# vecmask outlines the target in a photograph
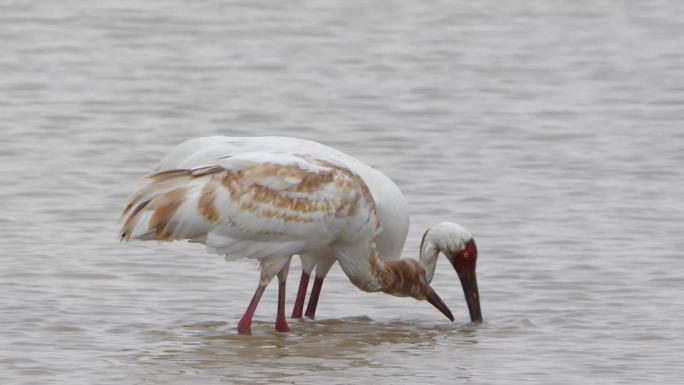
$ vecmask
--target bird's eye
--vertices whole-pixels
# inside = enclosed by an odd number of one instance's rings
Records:
[[[469,254],[468,252],[464,252],[463,255],[464,258],[469,258]]]

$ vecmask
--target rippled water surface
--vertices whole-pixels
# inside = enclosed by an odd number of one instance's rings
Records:
[[[684,375],[684,260],[684,23],[683,1],[378,1],[374,2],[254,1],[9,1],[0,4],[0,384],[422,383],[526,384],[531,383],[678,383]],[[447,261],[440,261],[434,285],[458,318],[451,324],[427,303],[358,291],[335,266],[325,284],[316,321],[291,322],[291,334],[274,333],[275,285],[269,288],[256,314],[253,337],[236,336],[235,327],[257,284],[257,264],[244,261],[229,263],[193,244],[118,243],[116,219],[135,184],[172,146],[187,138],[210,134],[297,136],[324,142],[376,166],[398,182],[411,206],[412,224],[403,255],[416,258],[420,236],[430,224],[451,219],[472,229],[480,249],[478,272],[485,324],[470,325],[459,283]],[[288,309],[294,297],[299,271],[298,259],[291,268]]]

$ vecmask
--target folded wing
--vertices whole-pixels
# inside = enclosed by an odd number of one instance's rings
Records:
[[[200,167],[162,171],[148,176],[145,185],[130,198],[122,217],[121,241],[133,239],[167,241],[183,239],[206,244],[209,250],[226,255],[229,259],[289,255],[326,246],[334,242],[354,241],[362,237],[372,240],[381,230],[374,201],[366,185],[360,177],[342,165],[332,161],[301,154],[287,153],[245,152],[234,156],[216,159]]]

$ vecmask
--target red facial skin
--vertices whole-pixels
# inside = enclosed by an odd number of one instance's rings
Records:
[[[477,258],[477,248],[474,240],[470,240],[466,244],[463,250],[457,254],[455,258],[451,262],[457,273],[461,282],[467,304],[472,322],[481,322],[482,320],[478,289],[475,270]]]
[[[474,240],[469,240],[471,241],[467,242],[463,250],[457,254],[458,255],[454,258],[453,265],[456,270],[458,274],[469,272],[474,272],[478,254],[476,245]]]

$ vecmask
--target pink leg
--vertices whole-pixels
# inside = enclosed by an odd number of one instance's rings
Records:
[[[292,314],[291,318],[302,318],[303,309],[310,276],[310,274],[304,271],[303,271],[301,276],[300,283]]]
[[[320,295],[321,287],[322,289],[323,278],[319,277],[315,277],[314,283],[312,289],[308,305],[305,313],[306,317],[311,319],[315,319],[315,315],[317,304]]]
[[[282,332],[289,332],[290,329],[286,321],[285,310],[286,281],[282,279],[279,283],[279,288],[278,305],[276,321],[275,327],[277,331]]]
[[[251,323],[254,313],[261,298],[266,287],[266,285],[260,285],[257,289],[247,309],[238,324],[238,334],[251,334]]]

